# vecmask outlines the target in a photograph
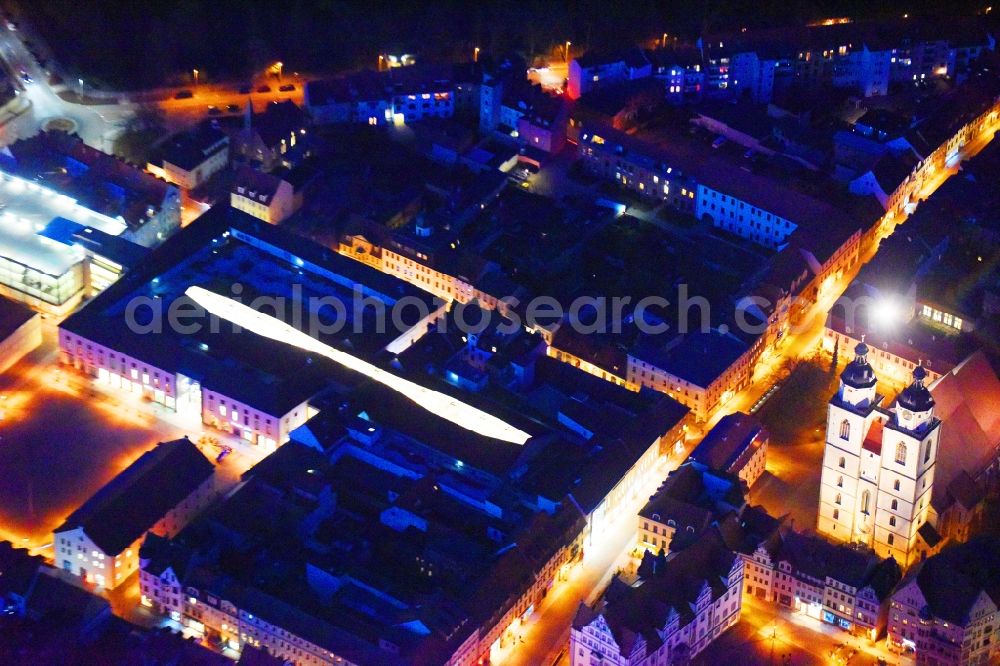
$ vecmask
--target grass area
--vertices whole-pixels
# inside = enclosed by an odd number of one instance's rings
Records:
[[[771,434],[771,443],[779,445],[797,444],[814,437],[816,428],[823,429],[826,420],[827,404],[838,385],[837,375],[831,374],[829,364],[816,360],[801,362],[782,382],[782,386],[762,407],[757,415]]]

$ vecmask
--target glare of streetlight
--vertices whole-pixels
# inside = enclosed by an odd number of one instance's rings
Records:
[[[378,58],[378,71],[381,71],[383,65],[384,59],[384,55],[379,53]]]
[[[480,50],[480,46],[479,48],[478,46],[474,48],[474,62],[478,62],[478,57]]]
[[[565,43],[564,51],[565,53],[565,61],[568,62],[569,60],[569,50],[571,45],[571,41],[567,40]]]
[[[198,69],[192,69],[194,85],[197,86],[199,81],[199,73],[200,73]]]
[[[662,36],[661,45],[663,47],[665,47],[667,38],[667,34],[665,31]]]
[[[871,306],[869,311],[872,321],[876,328],[883,330],[892,329],[897,325],[903,323],[905,318],[905,310],[898,298],[889,296],[880,298]]]

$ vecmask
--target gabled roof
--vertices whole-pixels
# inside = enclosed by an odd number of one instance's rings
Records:
[[[969,614],[980,594],[986,593],[996,604],[1000,605],[1000,538],[993,536],[980,536],[964,544],[950,546],[938,554],[924,561],[916,577],[917,584],[927,603],[927,611],[934,617],[964,627],[970,622]]]
[[[690,455],[691,458],[706,465],[711,468],[728,471],[749,448],[758,446],[769,437],[758,419],[743,413],[733,413],[725,416],[717,423]]]
[[[107,555],[117,555],[141,536],[172,509],[212,476],[215,468],[189,439],[183,438],[160,444],[147,452],[102,488],[73,513],[55,532],[59,533],[80,527],[91,540]]]
[[[884,599],[899,581],[902,572],[893,558],[881,559],[872,553],[858,549],[846,544],[833,544],[818,536],[789,530],[783,533],[779,561],[786,561],[798,572],[822,581],[829,577],[859,590],[870,585],[880,599]]]
[[[938,450],[932,503],[939,511],[951,504],[948,491],[952,481],[963,471],[974,477],[995,457],[1000,441],[1000,380],[981,351],[972,355],[932,385],[931,394],[935,401],[935,416],[943,421]]]
[[[275,175],[258,171],[247,165],[243,165],[237,171],[232,185],[231,192],[259,203],[270,205],[274,196],[284,181]]]
[[[280,144],[282,140],[288,140],[292,133],[297,133],[307,125],[307,118],[304,112],[290,100],[286,100],[279,102],[275,101],[267,105],[264,112],[253,115],[251,128],[257,132],[266,146],[272,148]]]
[[[185,170],[190,171],[218,153],[226,149],[228,145],[228,136],[209,120],[186,132],[182,132],[169,137],[158,149],[159,161],[168,162]]]
[[[919,161],[912,152],[907,152],[897,155],[888,152],[873,166],[872,173],[884,193],[890,194],[913,172],[914,168]]]
[[[626,646],[633,643],[641,635],[654,649],[662,642],[656,631],[662,629],[673,613],[677,614],[682,628],[695,618],[692,607],[707,585],[713,601],[728,591],[728,577],[737,556],[728,550],[717,530],[708,530],[693,543],[667,560],[661,571],[643,580],[638,586],[630,587],[620,582],[616,587],[613,583],[606,596],[606,607],[601,610],[617,642],[627,654]]]

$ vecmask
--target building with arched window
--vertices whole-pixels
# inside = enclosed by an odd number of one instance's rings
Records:
[[[930,545],[921,530],[931,516],[931,503],[940,421],[934,415],[934,401],[924,383],[927,375],[921,366],[916,368],[911,385],[904,389],[890,407],[883,406],[884,397],[877,393],[877,379],[868,359],[868,347],[862,342],[855,349],[855,357],[842,372],[839,389],[828,405],[828,428],[821,481],[817,529],[822,534],[838,541],[865,543],[883,557],[893,556],[901,565],[907,566],[919,557],[919,544]]]

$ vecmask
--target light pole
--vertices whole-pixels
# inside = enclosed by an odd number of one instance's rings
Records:
[[[283,68],[283,62],[279,61],[274,64],[276,65],[275,66],[277,71],[277,75],[279,82],[281,81]]]
[[[83,86],[84,82],[82,78],[78,78],[78,83],[79,89],[78,87],[79,92],[78,95],[82,100],[83,94]]]
[[[199,73],[200,73],[198,69],[192,69],[194,85],[197,86],[199,82]]]
[[[568,40],[565,42],[564,53],[565,60],[568,64],[569,58],[569,50],[571,45],[571,41]]]
[[[378,64],[377,71],[381,71],[383,66],[384,59],[384,55],[379,53],[378,58]]]
[[[665,47],[667,38],[667,34],[665,31],[662,36],[661,45],[663,47]]]
[[[474,48],[473,59],[473,63],[478,62],[478,57],[480,50],[480,46],[479,48],[478,46]]]

